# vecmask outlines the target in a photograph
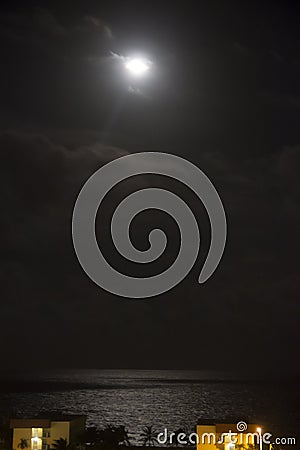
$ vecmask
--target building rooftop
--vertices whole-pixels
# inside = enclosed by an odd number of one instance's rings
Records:
[[[71,422],[78,419],[84,419],[87,417],[83,415],[77,415],[54,413],[42,413],[38,417],[24,418],[26,417],[20,418],[16,418],[10,419],[10,428],[48,428],[51,426],[51,422]]]
[[[246,422],[247,428],[243,431],[238,429],[237,424],[242,420],[239,418],[235,418],[229,417],[231,418],[215,419],[199,419],[196,425],[209,426],[216,426],[216,433],[226,433],[230,430],[231,432],[246,433],[253,433],[257,432],[257,427],[259,427],[259,424],[253,423],[248,423],[250,422],[243,417],[243,422]]]

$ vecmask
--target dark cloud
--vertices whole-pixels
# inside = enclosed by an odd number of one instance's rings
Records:
[[[23,10],[16,12],[2,12],[0,17],[1,21],[2,29],[13,29],[21,37],[26,37],[26,33],[30,32],[34,34],[42,33],[53,37],[58,35],[66,37],[67,34],[71,33],[75,30],[80,31],[95,31],[104,37],[112,38],[112,33],[108,25],[99,17],[86,15],[86,16],[74,18],[72,22],[68,22],[63,25],[53,12],[48,9],[40,8],[29,8],[27,11]]]
[[[265,92],[261,94],[263,99],[271,105],[271,106],[279,109],[282,108],[289,110],[293,109],[298,110],[300,109],[300,98],[290,93],[274,94],[274,92]]]
[[[227,212],[229,231],[227,248],[220,267],[210,282],[200,288],[196,280],[204,257],[203,253],[191,275],[173,291],[155,299],[135,302],[114,298],[93,284],[82,271],[73,251],[71,236],[71,219],[73,206],[81,186],[92,173],[106,162],[128,153],[124,150],[95,143],[75,148],[55,144],[45,136],[12,132],[0,134],[1,157],[2,203],[1,237],[3,237],[1,259],[1,278],[3,305],[1,319],[1,339],[10,339],[10,349],[16,349],[22,339],[25,346],[33,342],[37,333],[42,333],[41,342],[35,342],[35,348],[46,345],[50,365],[57,357],[56,364],[76,365],[76,355],[70,352],[67,358],[64,353],[71,339],[77,350],[89,347],[79,364],[114,365],[139,365],[201,367],[202,363],[193,359],[200,341],[213,333],[214,340],[207,344],[203,356],[209,366],[226,365],[226,358],[219,357],[217,363],[210,355],[216,343],[225,351],[232,344],[236,332],[240,337],[240,342],[235,343],[237,351],[249,352],[253,346],[259,346],[255,357],[263,360],[265,352],[269,352],[271,365],[286,362],[286,347],[294,334],[292,323],[296,326],[297,298],[299,291],[297,268],[299,248],[296,234],[299,224],[296,207],[299,194],[297,172],[299,148],[283,149],[278,156],[235,163],[219,152],[202,154],[197,163],[212,179],[220,192]],[[154,183],[149,177],[119,188],[105,208],[100,231],[109,237],[105,215],[129,192]],[[147,227],[158,226],[157,217],[148,215],[133,227],[134,241],[141,246],[147,238]],[[201,221],[200,206],[194,197],[177,186],[162,180],[154,181],[163,187],[175,189],[189,204]],[[200,222],[204,246],[210,234],[205,222]],[[30,330],[23,321],[24,314],[37,324]],[[176,353],[184,342],[185,351],[178,363]],[[52,344],[59,340],[61,349],[58,356]],[[143,358],[141,349],[149,349],[147,361]],[[122,355],[125,348],[131,348],[125,360]],[[109,348],[103,347],[103,340],[111,342]],[[101,361],[94,356],[101,348]],[[53,323],[61,330],[57,336]],[[234,334],[226,332],[229,327],[235,330]],[[7,359],[13,364],[12,359],[6,354]]]
[[[112,31],[108,25],[103,22],[104,21],[99,18],[94,16],[85,16],[85,21],[98,32],[100,32],[103,36],[104,37],[108,39],[112,39],[113,38],[113,34]]]

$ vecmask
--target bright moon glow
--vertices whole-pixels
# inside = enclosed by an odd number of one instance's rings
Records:
[[[130,73],[136,76],[141,76],[143,75],[149,70],[150,66],[149,62],[147,60],[139,58],[132,58],[134,59],[130,59],[126,62],[125,67]]]

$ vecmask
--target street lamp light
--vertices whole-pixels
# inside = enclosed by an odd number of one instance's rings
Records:
[[[262,450],[262,431],[261,427],[257,427],[257,431],[259,434],[259,446],[260,450]]]

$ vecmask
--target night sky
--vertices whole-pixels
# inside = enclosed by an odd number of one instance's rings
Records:
[[[294,373],[299,371],[299,253],[300,218],[299,211],[300,185],[300,5],[295,2],[177,2],[103,2],[90,0],[66,2],[48,1],[2,2],[0,13],[1,59],[0,109],[1,193],[1,308],[0,321],[1,367],[6,368],[150,368],[182,368],[246,370],[256,373]],[[204,240],[197,264],[182,283],[167,293],[151,299],[133,300],[113,296],[95,285],[84,273],[74,253],[71,232],[72,211],[79,191],[91,174],[105,163],[120,156],[141,151],[167,152],[182,156],[200,167],[212,180],[222,199],[228,219],[228,241],[222,261],[212,278],[202,286],[196,281],[209,243],[209,225],[203,206],[183,187],[157,177],[137,177],[112,193],[97,221],[97,237],[107,255],[116,266],[131,274],[140,269],[119,260],[109,239],[109,217],[123,195],[147,185],[168,186],[189,201],[199,221]],[[159,264],[144,268],[146,275],[155,273],[175,258],[179,243],[178,230],[172,220],[157,212],[138,218],[132,228],[132,240],[139,249],[146,249],[149,230],[161,222],[173,240]],[[152,73],[133,86],[117,55],[129,55],[138,51],[153,61]]]

